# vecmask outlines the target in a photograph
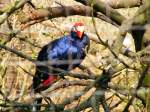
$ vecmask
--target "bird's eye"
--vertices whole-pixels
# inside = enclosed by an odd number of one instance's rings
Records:
[[[75,31],[77,30],[76,27],[72,27],[72,31],[76,32]]]

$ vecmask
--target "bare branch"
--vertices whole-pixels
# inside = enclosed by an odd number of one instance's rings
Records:
[[[142,0],[98,0],[104,2],[106,4],[115,9],[122,8],[126,8],[139,7],[141,4],[142,6]]]
[[[92,16],[92,9],[90,7],[81,5],[74,5],[72,6],[55,7],[50,7],[46,9],[40,9],[33,11],[32,17],[28,17],[28,16],[21,19],[23,20],[19,20],[23,23],[26,23],[30,21],[46,18],[51,19],[53,18],[64,17],[75,15],[88,16]],[[103,20],[108,22],[109,23],[114,24],[112,25],[119,26],[116,23],[104,15],[100,13],[96,12],[94,12],[94,17],[96,17]]]
[[[101,12],[114,21],[119,25],[121,25],[121,24],[126,18],[123,16],[118,12],[109,6],[102,2],[98,0],[74,0],[88,6],[92,6],[95,11],[100,12]]]

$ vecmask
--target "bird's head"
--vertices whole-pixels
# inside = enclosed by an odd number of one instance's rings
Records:
[[[71,30],[71,33],[78,38],[81,39],[84,32],[84,24],[80,22],[78,22],[74,24]]]

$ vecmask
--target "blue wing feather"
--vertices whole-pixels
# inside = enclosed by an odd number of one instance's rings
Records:
[[[83,50],[87,44],[88,38],[88,37],[85,33],[84,36],[82,39],[74,38],[69,35],[63,37],[55,40],[52,42],[51,42],[45,46],[43,48],[40,52],[37,60],[42,61],[49,61],[54,64],[51,65],[56,68],[62,68],[60,69],[68,70],[72,69],[77,66],[81,63],[85,56],[84,50]],[[62,63],[63,62],[65,63]]]

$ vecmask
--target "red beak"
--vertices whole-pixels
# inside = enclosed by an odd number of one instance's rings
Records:
[[[76,32],[77,36],[77,37],[81,38],[83,34],[83,32],[78,31]]]

